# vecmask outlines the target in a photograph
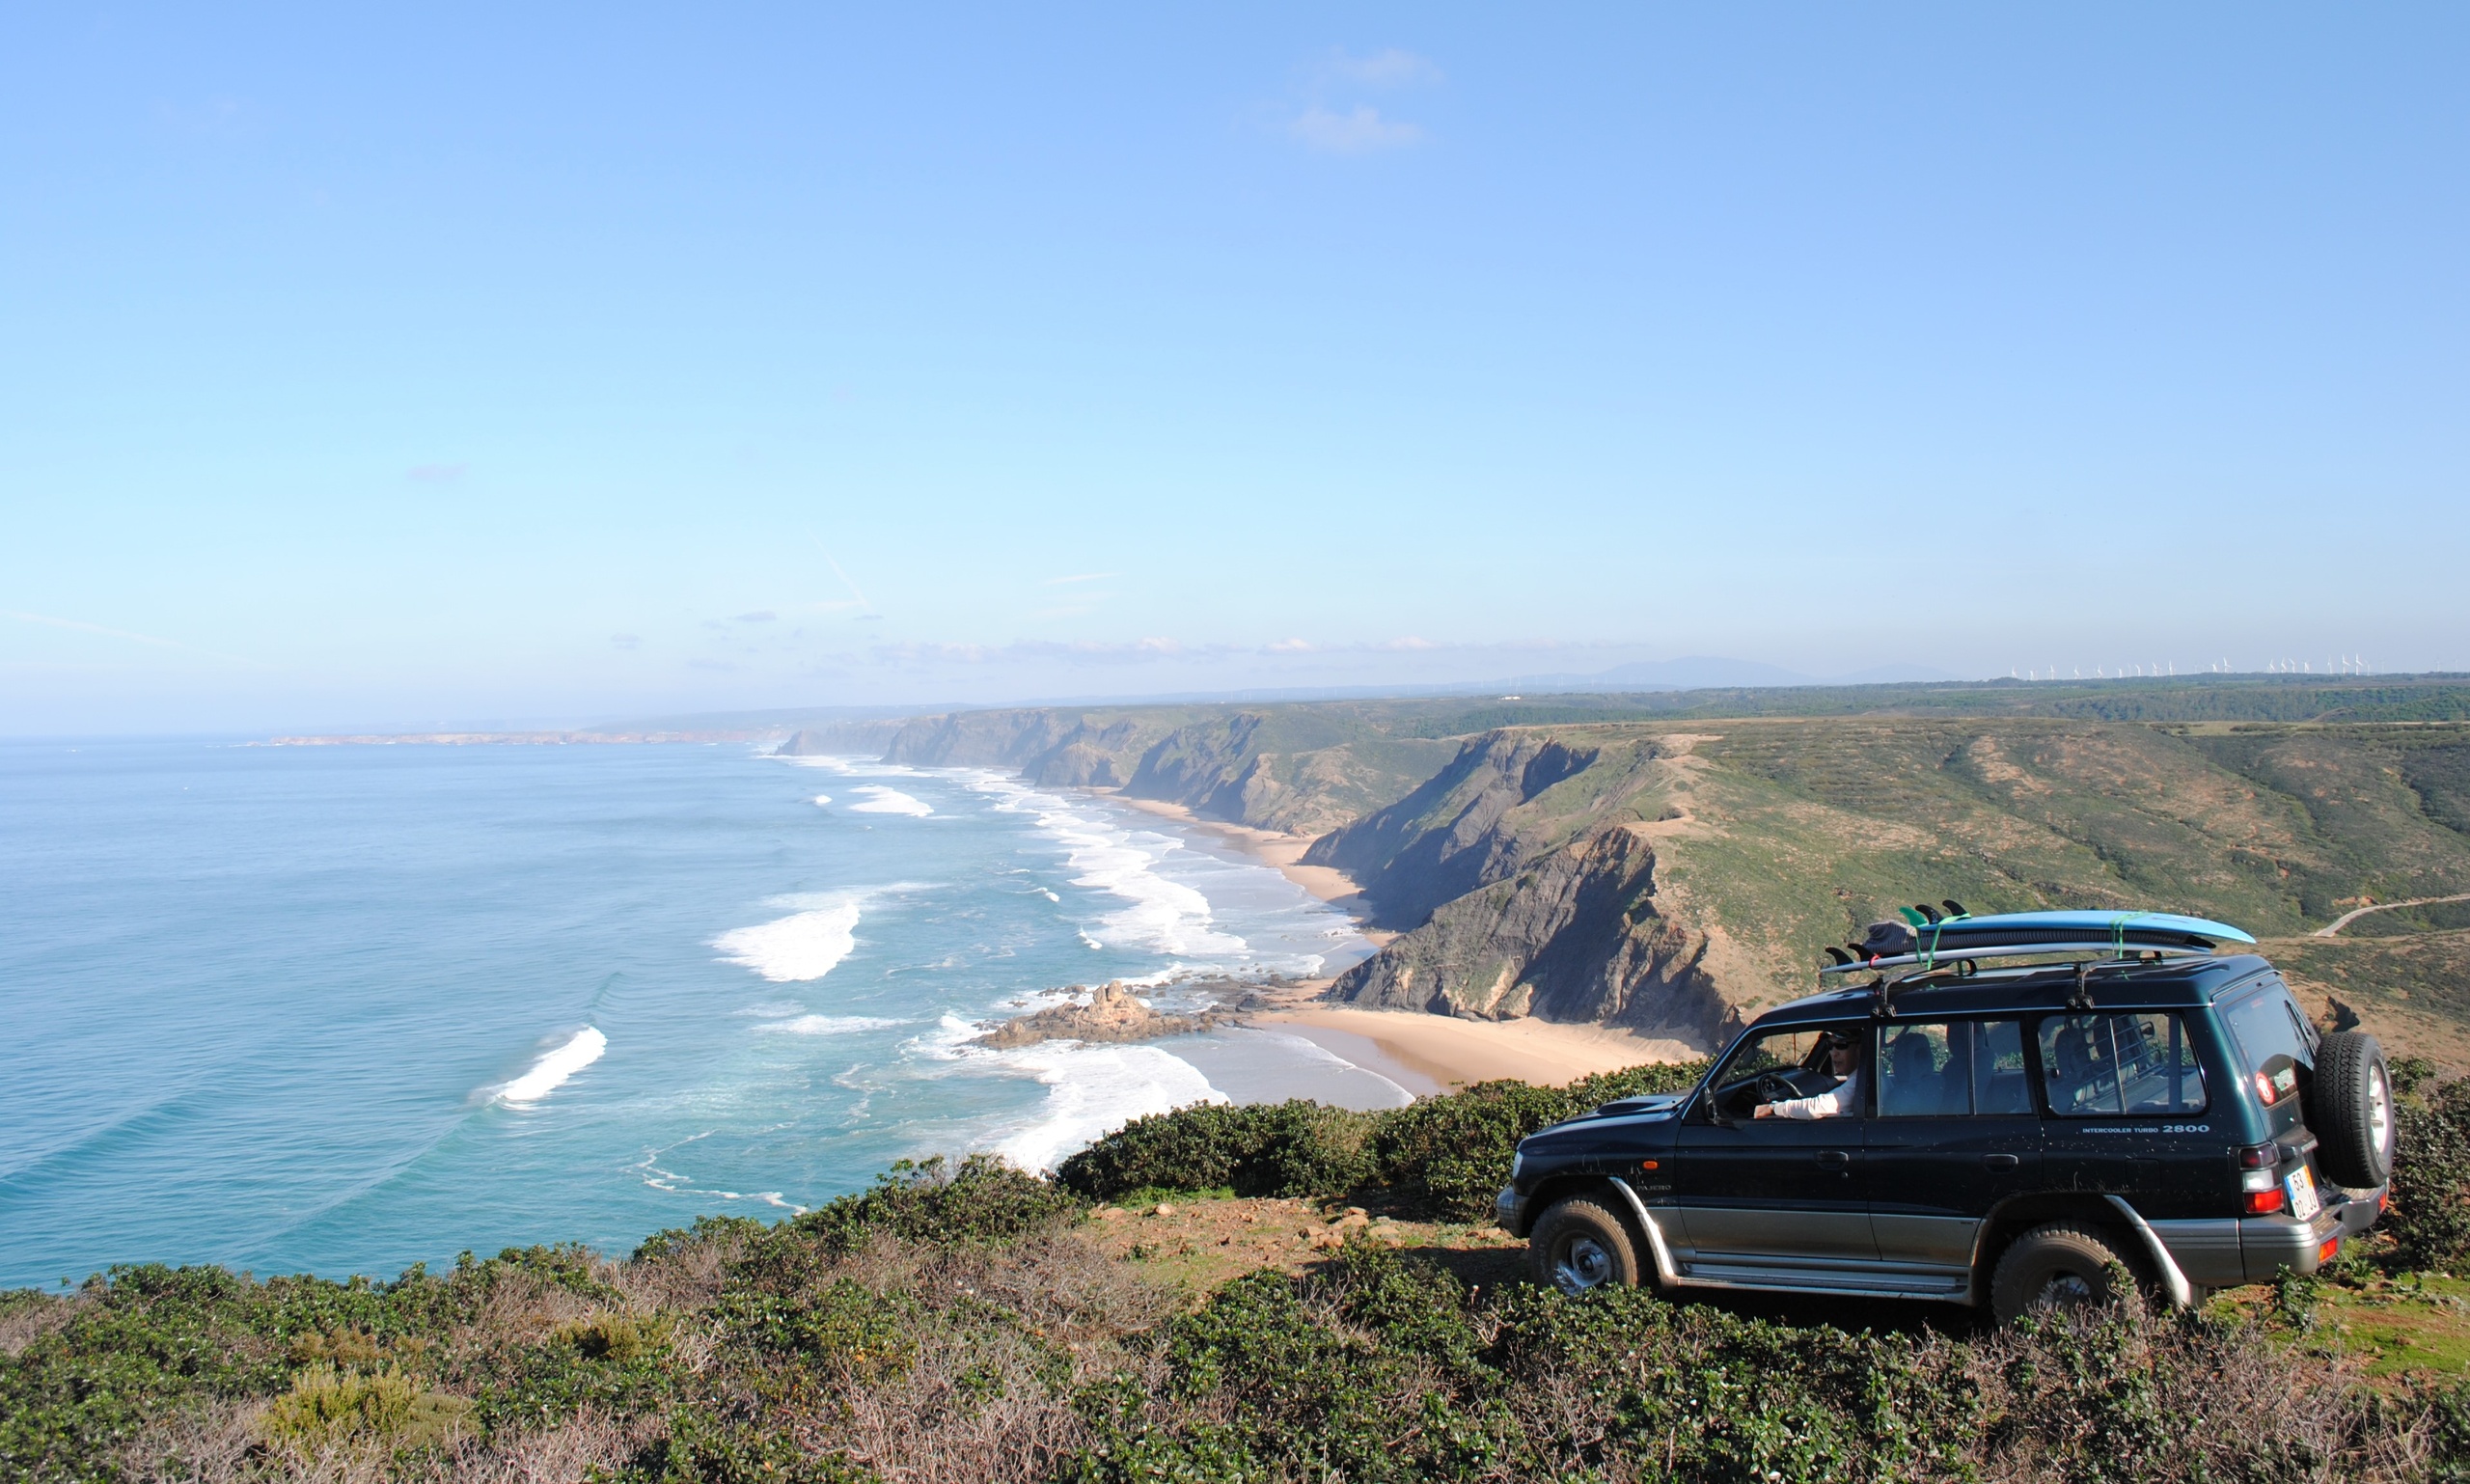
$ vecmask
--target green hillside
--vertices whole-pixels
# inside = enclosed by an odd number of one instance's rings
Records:
[[[1406,934],[1331,990],[1352,1003],[1469,1015],[1604,1021],[1708,1040],[1754,1007],[1808,991],[1823,949],[1903,903],[1956,898],[1978,912],[2059,906],[2170,908],[2219,918],[2274,940],[2298,938],[2356,904],[2470,892],[2470,681],[2445,675],[2399,678],[2217,677],[2051,683],[2017,682],[972,711],[805,734],[794,745],[816,751],[880,746],[893,761],[1009,767],[1043,784],[1112,787],[1236,823],[1318,837],[1306,860],[1350,871],[1383,925]],[[2371,918],[2352,932],[2380,936],[2446,925],[2425,914]],[[2437,1019],[2408,1019],[2421,1045]]]

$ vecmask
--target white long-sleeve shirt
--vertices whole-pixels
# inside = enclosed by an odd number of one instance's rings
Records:
[[[1855,1113],[1860,1105],[1861,1077],[1857,1072],[1828,1091],[1805,1097],[1780,1101],[1768,1105],[1770,1116],[1808,1120],[1847,1115]]]

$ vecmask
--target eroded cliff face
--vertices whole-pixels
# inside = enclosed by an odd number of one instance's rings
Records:
[[[1488,884],[1441,905],[1423,923],[1335,981],[1327,998],[1366,1007],[1422,1010],[1466,1018],[1502,1020],[1530,1015],[1553,1021],[1604,1023],[1711,1047],[1740,1026],[1740,1016],[1707,971],[1707,936],[1662,916],[1658,910],[1655,844],[1635,827],[1618,826],[1550,851],[1512,877]]]
[[[880,753],[906,723],[902,718],[882,718],[842,722],[798,730],[777,749],[782,756],[854,756]]]
[[[1375,811],[1317,840],[1304,860],[1347,871],[1361,887],[1380,926],[1412,929],[1444,903],[1517,872],[1527,861],[1572,838],[1553,811],[1524,810],[1546,792],[1597,763],[1602,750],[1525,732],[1495,731],[1465,742],[1449,764],[1396,803]]]
[[[913,720],[888,740],[885,760],[922,766],[1008,767],[1040,785],[1117,787],[1129,796],[1179,804],[1205,817],[1287,833],[1315,835],[1341,825],[1412,786],[1450,753],[1455,744],[1434,740],[1356,737],[1284,717],[1230,708],[1145,708],[1127,714],[1049,709],[970,712]]]
[[[963,712],[910,720],[887,743],[883,760],[919,766],[1010,767],[1030,783],[1058,786],[1122,786],[1139,754],[1170,728],[1159,722],[1124,717],[1096,717],[1069,710],[1043,708]]]

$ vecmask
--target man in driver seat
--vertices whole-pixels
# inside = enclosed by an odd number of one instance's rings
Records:
[[[1827,1043],[1830,1074],[1839,1080],[1831,1089],[1810,1096],[1781,1100],[1758,1106],[1752,1115],[1757,1118],[1776,1117],[1810,1120],[1840,1116],[1857,1111],[1861,1105],[1860,1051],[1857,1037],[1844,1032],[1829,1032],[1825,1038]]]

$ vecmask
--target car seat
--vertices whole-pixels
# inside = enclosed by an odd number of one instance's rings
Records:
[[[1945,1081],[1938,1068],[1932,1039],[1916,1031],[1904,1033],[1895,1042],[1890,1053],[1889,1098],[1882,1112],[1890,1115],[1913,1116],[1943,1113],[1947,1104]]]

